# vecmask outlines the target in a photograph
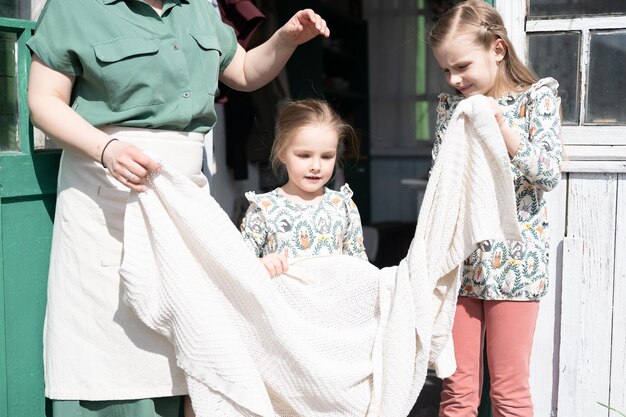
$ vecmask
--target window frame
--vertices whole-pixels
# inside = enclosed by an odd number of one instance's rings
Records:
[[[580,90],[578,125],[562,126],[562,141],[566,158],[563,164],[563,172],[613,172],[626,173],[626,125],[583,125],[586,108],[587,88],[589,81],[589,64],[591,31],[602,30],[626,30],[626,15],[592,16],[565,18],[530,18],[525,2],[501,0],[495,6],[503,17],[515,50],[528,62],[528,49],[527,34],[534,33],[567,32],[581,32],[581,48],[579,56],[580,76],[578,81]]]

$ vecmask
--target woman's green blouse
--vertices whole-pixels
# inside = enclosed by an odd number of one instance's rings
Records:
[[[237,46],[234,30],[222,23],[208,0],[164,0],[163,12],[160,17],[148,4],[138,0],[48,0],[39,20],[34,35],[26,44],[46,65],[60,72],[76,77],[70,103],[73,109],[94,126],[115,125],[201,132],[208,132],[215,123],[214,99],[219,74],[226,68],[235,54]]]

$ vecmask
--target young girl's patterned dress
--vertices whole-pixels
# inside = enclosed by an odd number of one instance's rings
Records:
[[[244,240],[254,251],[259,258],[272,253],[284,253],[289,258],[305,257],[334,254],[345,254],[367,259],[364,246],[361,222],[358,210],[351,198],[353,194],[347,183],[338,192],[325,187],[323,198],[315,204],[296,203],[288,200],[280,188],[264,194],[257,195],[253,192],[245,193],[250,205],[242,222],[241,229]]]
[[[543,193],[554,189],[560,180],[560,165],[562,158],[562,148],[560,140],[560,118],[559,113],[560,99],[557,94],[558,83],[553,78],[544,78],[522,93],[510,93],[498,99],[506,122],[522,139],[516,155],[510,160],[516,194],[518,222],[524,242],[484,240],[475,252],[466,260],[463,268],[460,295],[489,300],[510,300],[523,301],[539,299],[546,294],[548,286],[548,261],[549,243],[547,213]],[[436,158],[449,120],[457,105],[465,97],[442,94],[437,111],[436,138],[433,150],[433,162]]]

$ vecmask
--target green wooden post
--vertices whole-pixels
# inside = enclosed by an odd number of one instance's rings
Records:
[[[0,126],[1,143],[10,144],[10,149],[0,150],[0,417],[43,417],[45,413],[42,352],[42,333],[46,299],[46,286],[58,170],[60,151],[34,151],[33,129],[30,123],[27,101],[27,87],[31,53],[25,45],[35,27],[35,22],[4,18],[0,18],[0,32],[15,34],[15,47],[17,52],[16,79],[11,85],[17,98],[17,116],[15,126]]]

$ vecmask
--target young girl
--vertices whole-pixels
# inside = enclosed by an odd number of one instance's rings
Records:
[[[560,178],[559,166],[562,158],[559,109],[560,101],[557,95],[557,82],[552,78],[538,79],[517,57],[507,36],[502,19],[494,8],[482,1],[467,1],[457,5],[441,17],[434,25],[430,37],[434,55],[448,82],[460,95],[440,95],[433,160],[435,159],[449,119],[461,99],[478,94],[488,96],[510,156],[516,194],[518,220],[524,242],[504,241],[484,241],[466,261],[462,273],[462,282],[453,329],[457,369],[451,377],[444,380],[439,416],[476,416],[480,399],[483,365],[482,361],[483,343],[485,339],[491,380],[491,395],[494,416],[533,416],[529,385],[529,360],[540,298],[546,294],[548,283],[548,254],[547,215],[543,194],[555,188]]]
[[[345,140],[354,140],[354,131],[331,108],[325,101],[309,99],[292,102],[280,115],[277,126],[277,131],[271,153],[271,166],[278,175],[287,175],[287,183],[271,192],[257,195],[250,191],[245,195],[251,203],[240,227],[244,239],[260,258],[271,277],[287,271],[288,258],[292,258],[342,253],[367,259],[363,242],[361,222],[357,207],[351,199],[352,192],[346,183],[338,192],[324,186],[331,179]]]

